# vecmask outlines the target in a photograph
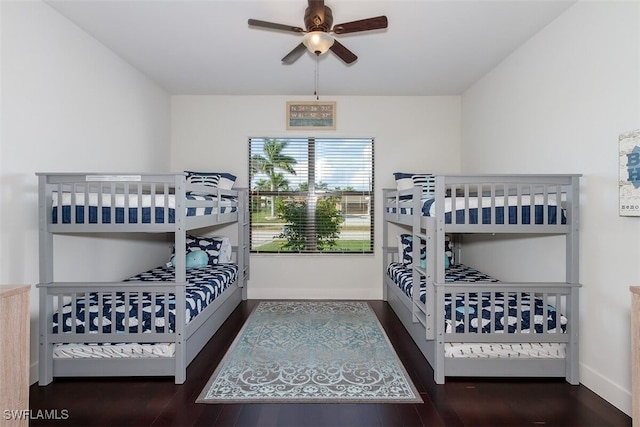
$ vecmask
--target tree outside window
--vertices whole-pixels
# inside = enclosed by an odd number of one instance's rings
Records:
[[[373,138],[342,139],[332,138],[249,138],[250,157],[249,166],[251,192],[251,251],[263,253],[319,253],[323,252],[344,253],[373,253]]]

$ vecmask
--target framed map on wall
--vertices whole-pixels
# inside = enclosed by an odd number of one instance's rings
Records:
[[[640,129],[624,133],[619,136],[619,215],[624,216],[640,216]]]

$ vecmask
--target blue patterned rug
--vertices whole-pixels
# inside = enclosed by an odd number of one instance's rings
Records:
[[[320,403],[418,403],[423,401],[397,356],[375,314],[366,302],[289,301],[260,302],[251,315],[196,401],[200,403],[263,403],[267,402]]]

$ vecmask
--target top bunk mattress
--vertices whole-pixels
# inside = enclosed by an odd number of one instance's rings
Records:
[[[445,223],[466,224],[551,224],[566,223],[566,216],[563,210],[559,207],[555,197],[550,195],[536,195],[532,197],[527,195],[520,196],[496,197],[446,197],[444,201]],[[387,207],[387,213],[405,215],[413,215],[415,203],[412,199],[400,199],[397,204],[393,204]],[[420,212],[421,216],[436,217],[436,199],[431,197],[420,201]],[[451,214],[455,211],[455,217]]]
[[[176,196],[172,194],[166,195],[110,194],[86,193],[74,193],[66,192],[62,193],[62,198],[58,201],[58,195],[56,191],[52,195],[53,200],[52,219],[53,224],[95,224],[154,223],[175,223]],[[217,196],[187,194],[186,200],[200,201],[205,202],[203,207],[186,207],[186,216],[197,216],[223,214],[237,212],[237,199],[230,197],[221,197],[219,201]],[[61,207],[61,215],[57,208]]]

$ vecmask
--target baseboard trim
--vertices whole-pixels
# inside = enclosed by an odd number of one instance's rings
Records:
[[[614,406],[629,416],[632,416],[632,395],[630,390],[626,390],[619,385],[606,378],[584,364],[580,364],[580,374],[581,384],[588,388]]]

